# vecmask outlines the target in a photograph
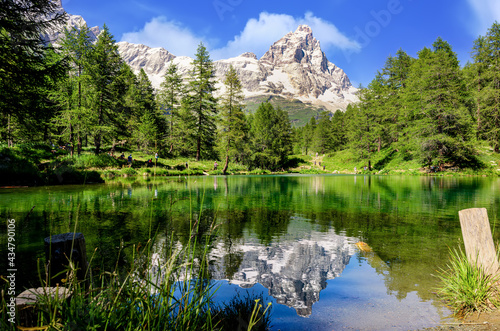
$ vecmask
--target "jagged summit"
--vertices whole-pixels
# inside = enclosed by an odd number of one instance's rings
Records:
[[[294,63],[298,63],[318,65],[322,66],[323,71],[327,69],[326,65],[327,59],[321,49],[319,41],[313,37],[312,29],[306,25],[300,25],[295,32],[290,32],[273,44],[267,52],[262,56],[261,61],[270,64],[277,65],[281,65]]]

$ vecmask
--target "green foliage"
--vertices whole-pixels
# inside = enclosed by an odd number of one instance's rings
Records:
[[[84,154],[77,157],[72,157],[68,156],[62,159],[64,161],[69,162],[73,164],[75,168],[83,169],[90,168],[97,168],[118,167],[125,163],[121,163],[116,159],[106,154],[93,155],[91,154]]]
[[[248,146],[248,124],[243,109],[243,100],[242,87],[236,71],[232,65],[231,65],[228,71],[224,82],[226,91],[222,98],[221,111],[220,115],[221,119],[219,129],[219,147],[221,150],[221,155],[225,155],[225,162],[222,171],[225,175],[229,166],[230,159],[236,160],[247,161],[250,152]]]
[[[195,148],[196,161],[205,158],[213,156],[216,136],[216,130],[215,115],[217,114],[216,99],[212,94],[216,90],[214,78],[215,72],[213,63],[205,46],[200,42],[192,64],[193,70],[189,83],[186,94],[183,99],[185,134],[191,135]]]
[[[287,114],[279,108],[275,109],[270,103],[263,103],[258,108],[251,122],[251,130],[250,128],[252,150],[251,163],[252,167],[258,167],[267,169],[276,170],[283,167],[292,151],[291,128]]]
[[[493,277],[484,273],[483,269],[470,263],[464,251],[460,248],[450,251],[450,261],[446,269],[440,270],[438,276],[442,283],[442,287],[438,291],[439,295],[452,307],[457,315],[466,315],[472,312],[490,310],[490,305],[497,306],[499,302],[497,296],[498,295],[495,284],[498,280],[498,276]]]
[[[477,129],[480,137],[484,138],[488,141],[497,153],[500,152],[500,99],[498,96],[500,92],[500,64],[498,60],[500,56],[500,24],[496,21],[488,30],[485,36],[481,36],[475,41],[472,54],[475,62],[468,68],[472,84],[471,90],[475,92],[475,96],[477,105],[476,110]]]
[[[137,172],[134,168],[130,167],[126,167],[121,170],[121,174],[126,175],[132,176],[137,174]]]
[[[23,2],[8,0],[2,2],[0,9],[0,121],[0,139],[12,146],[13,142],[17,142],[46,139],[51,118],[54,114],[53,104],[49,100],[49,95],[54,86],[54,82],[63,76],[66,63],[62,58],[55,56],[52,47],[45,44],[42,36],[50,29],[64,23],[67,17],[66,13],[56,12],[57,4],[49,0],[41,0],[29,2]],[[32,17],[37,17],[36,21]]]
[[[299,170],[299,173],[302,174],[324,174],[325,172],[319,169],[315,168],[310,168],[312,169],[303,169]]]
[[[166,140],[170,153],[174,152],[174,144],[182,139],[183,133],[180,129],[179,121],[182,119],[179,115],[180,102],[183,92],[183,88],[182,79],[178,71],[177,65],[171,62],[167,69],[164,78],[157,96],[157,100],[160,108],[168,119],[167,128],[168,133]]]

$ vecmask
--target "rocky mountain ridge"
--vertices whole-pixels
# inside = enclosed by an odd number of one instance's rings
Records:
[[[292,101],[298,100],[320,110],[336,111],[338,109],[345,110],[348,104],[353,103],[359,100],[356,94],[357,90],[351,83],[344,71],[329,61],[321,49],[320,42],[314,38],[312,30],[308,25],[300,25],[295,32],[290,32],[270,46],[269,50],[259,59],[254,53],[247,52],[236,57],[214,61],[215,73],[218,83],[218,96],[224,92],[223,80],[230,65],[235,68],[241,81],[245,98],[249,99],[259,97],[259,100],[277,97]],[[170,61],[176,63],[182,76],[187,77],[191,71],[193,58],[182,56],[176,56],[163,48],[153,48],[140,44],[134,44],[123,41],[117,43],[118,49],[125,62],[137,73],[143,68],[155,88],[159,88]],[[86,22],[81,16],[68,14],[67,28],[83,26]],[[61,38],[64,27],[51,31],[43,38],[48,41],[55,42]],[[97,26],[91,29],[92,38],[96,38],[100,31]],[[60,0],[56,0],[60,11],[64,11]]]
[[[224,89],[222,82],[230,64],[236,69],[242,84],[244,94],[246,98],[258,96],[279,96],[290,99],[296,99],[332,111],[339,109],[345,110],[348,104],[359,100],[356,95],[357,89],[352,86],[348,77],[342,69],[329,62],[321,48],[318,40],[313,37],[313,32],[309,26],[300,25],[295,32],[290,32],[281,39],[273,44],[270,48],[259,60],[254,53],[247,52],[232,58],[214,61],[215,75],[218,81],[219,94],[223,93]],[[170,61],[177,64],[181,74],[188,75],[191,70],[192,59],[188,57],[177,57],[162,48],[153,48],[143,45],[133,44],[126,42],[118,42],[118,49],[124,60],[136,71],[144,69],[155,87],[159,87]]]

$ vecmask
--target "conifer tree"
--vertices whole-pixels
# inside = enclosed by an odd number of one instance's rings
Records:
[[[252,144],[252,157],[251,161],[253,166],[268,169],[275,170],[281,168],[285,164],[292,149],[291,130],[291,125],[287,113],[279,108],[275,109],[268,101],[260,105],[252,118],[250,133]]]
[[[91,121],[92,125],[91,135],[93,136],[96,156],[99,152],[104,138],[108,137],[112,130],[113,123],[117,118],[113,116],[113,112],[118,106],[121,101],[120,99],[123,95],[119,94],[121,82],[119,78],[122,72],[123,62],[120,56],[114,39],[106,25],[104,25],[91,54],[92,63],[89,67],[89,79],[93,89]]]
[[[245,156],[247,147],[247,135],[248,131],[246,119],[243,110],[243,98],[242,87],[236,71],[231,64],[225,78],[224,84],[226,89],[221,101],[221,119],[219,139],[221,147],[225,156],[225,163],[222,171],[225,175],[231,158],[242,160]]]
[[[473,66],[475,73],[475,81],[477,85],[477,108],[476,113],[478,130],[484,138],[486,138],[497,153],[500,152],[500,24],[495,22],[484,37],[480,37],[475,41],[473,51],[473,57],[475,62]]]
[[[69,132],[68,140],[73,146],[77,146],[77,152],[79,156],[81,152],[83,136],[88,130],[89,126],[87,119],[86,111],[91,90],[88,84],[88,73],[90,62],[90,56],[94,46],[90,37],[90,32],[87,26],[85,25],[79,28],[74,27],[69,30],[65,30],[64,36],[61,42],[61,53],[65,56],[68,61],[68,69],[66,77],[62,80],[58,90],[54,91],[54,96],[58,100],[61,107],[60,113],[56,119],[59,126],[64,128],[64,132]],[[75,145],[75,138],[77,142]]]
[[[345,119],[344,112],[337,110],[333,115],[332,120],[331,118],[332,124],[332,130],[331,135],[333,150],[334,151],[342,150],[346,144]]]
[[[0,11],[0,89],[2,96],[0,102],[1,140],[7,140],[10,147],[13,141],[13,130],[14,126],[31,135],[39,133],[47,130],[48,124],[47,120],[51,105],[49,96],[49,92],[54,82],[64,76],[64,61],[60,60],[49,59],[47,51],[53,47],[46,44],[42,37],[48,29],[64,23],[67,14],[56,12],[56,3],[50,0],[22,1],[6,0],[1,2]]]
[[[320,154],[323,154],[334,150],[334,142],[332,138],[333,129],[330,114],[331,116],[331,112],[323,112],[319,115],[319,119],[314,132],[313,139],[313,149]]]
[[[169,146],[169,153],[173,152],[175,143],[182,139],[183,134],[179,129],[179,123],[180,119],[179,112],[180,105],[183,93],[183,82],[178,70],[178,66],[171,61],[164,76],[164,81],[161,83],[160,90],[157,96],[158,102],[168,118],[168,132],[167,143]]]
[[[312,145],[314,134],[316,127],[316,120],[314,116],[313,115],[310,120],[304,127],[302,130],[302,147],[305,151],[305,155],[307,155],[311,147],[312,149]]]
[[[469,142],[472,134],[471,118],[469,113],[467,91],[462,73],[456,56],[448,43],[439,38],[433,45],[433,50],[425,48],[419,52],[419,58],[412,66],[408,80],[407,99],[409,106],[408,117],[410,121],[407,133],[407,142],[413,144],[413,148],[419,156],[423,165],[432,165],[441,167],[446,163],[460,164],[470,161],[474,156]]]
[[[157,111],[157,109],[153,87],[147,75],[143,69],[141,69],[138,76],[137,83],[137,98],[136,103],[137,107],[136,111],[139,117],[138,126],[136,129],[136,137],[139,146],[146,149],[154,147],[157,149],[157,145],[162,130],[161,119],[160,115]]]
[[[184,124],[187,130],[192,133],[196,146],[196,160],[198,161],[204,156],[214,156],[214,149],[216,141],[216,129],[215,116],[217,113],[217,101],[213,94],[216,89],[214,77],[215,73],[212,61],[206,48],[201,42],[196,53],[195,58],[192,63],[193,67],[192,75],[188,87],[188,92],[183,101],[185,110],[184,115]]]

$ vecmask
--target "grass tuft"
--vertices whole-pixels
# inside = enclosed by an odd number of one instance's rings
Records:
[[[481,312],[489,310],[499,305],[498,294],[495,284],[499,279],[498,275],[494,277],[485,273],[482,268],[471,264],[468,260],[465,252],[460,248],[450,250],[450,260],[446,268],[439,270],[437,277],[442,281],[442,286],[438,291],[438,293],[454,311],[456,316],[466,316],[475,311]]]

